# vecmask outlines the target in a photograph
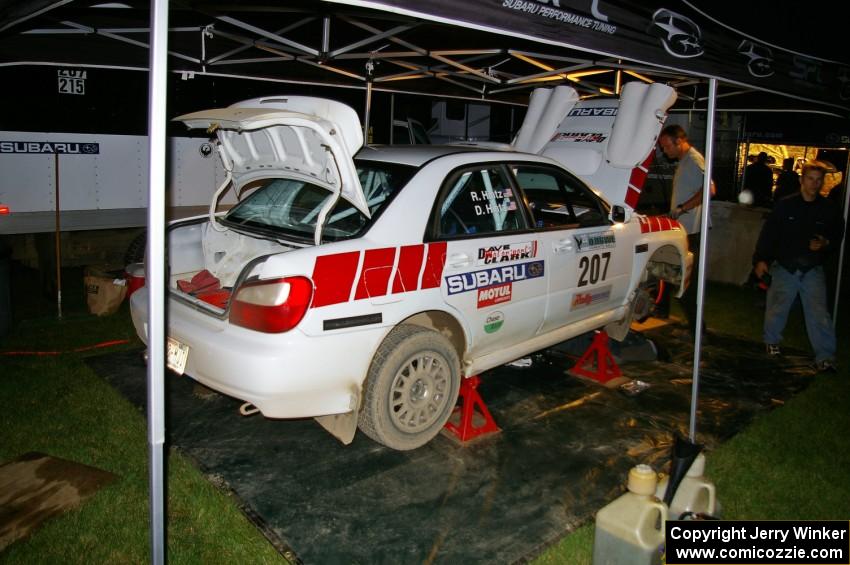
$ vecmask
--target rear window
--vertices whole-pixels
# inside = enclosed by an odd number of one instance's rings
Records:
[[[327,201],[333,196],[325,189],[305,181],[280,178],[269,178],[255,181],[240,189],[241,194],[249,194],[225,215],[223,223],[232,227],[252,228],[272,235],[291,236],[312,240],[319,214]],[[403,165],[364,161],[356,163],[359,178],[372,218],[368,218],[347,201],[341,198],[329,214],[322,232],[324,240],[337,240],[351,238],[364,232],[398,191],[405,186],[417,168]]]

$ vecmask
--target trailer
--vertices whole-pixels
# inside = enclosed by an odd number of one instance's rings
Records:
[[[42,268],[56,261],[55,250],[58,246],[62,266],[124,262],[137,256],[143,248],[148,202],[148,142],[146,136],[8,131],[0,132],[0,236],[13,251],[14,258],[30,266]],[[205,137],[170,137],[169,142],[169,168],[166,182],[168,219],[179,219],[203,213],[208,209],[212,192],[225,180],[225,173],[213,145]],[[220,203],[226,207],[237,202],[231,193],[226,193]]]
[[[0,183],[0,204],[8,210],[0,219],[0,234],[23,234],[55,231],[57,210],[62,231],[72,231],[145,226],[147,216],[148,145],[146,136],[0,131],[0,169],[3,173]],[[224,171],[211,143],[204,138],[172,137],[169,144],[170,167],[166,188],[169,200],[168,207],[176,219],[208,208],[212,187],[218,186],[225,178]]]

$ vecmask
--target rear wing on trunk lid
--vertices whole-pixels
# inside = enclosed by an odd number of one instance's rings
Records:
[[[667,85],[630,82],[623,87],[620,99],[599,99],[579,101],[576,91],[572,87],[562,86],[551,89],[537,89],[533,92],[526,117],[514,142],[514,149],[549,156],[562,164],[604,194],[611,204],[624,205],[631,210],[635,208],[650,164],[654,156],[654,147],[668,108],[677,100],[675,90]]]

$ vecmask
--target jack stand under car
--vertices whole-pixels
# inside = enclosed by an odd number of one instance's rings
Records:
[[[500,432],[501,430],[495,422],[477,390],[481,378],[476,375],[462,380],[459,392],[459,402],[460,406],[456,406],[451,417],[443,428],[463,444],[486,435]],[[459,423],[455,423],[459,416]]]

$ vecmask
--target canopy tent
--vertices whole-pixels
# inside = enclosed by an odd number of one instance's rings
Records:
[[[532,87],[568,82],[584,96],[612,95],[623,81],[640,80],[668,83],[679,91],[679,108],[704,108],[709,76],[723,82],[718,109],[806,109],[846,116],[850,94],[850,66],[774,46],[722,24],[687,1],[637,3],[590,0],[418,0],[350,0],[229,3],[212,0],[190,2],[172,2],[169,14],[169,70],[184,76],[229,77],[452,96],[525,104]],[[83,66],[148,70],[149,1],[101,2],[71,0],[0,1],[0,67],[27,65]]]
[[[525,101],[532,87],[569,81],[585,96],[615,94],[624,80],[660,81],[675,87],[685,108],[706,110],[706,174],[702,226],[706,234],[715,117],[718,99],[742,108],[807,109],[847,117],[850,98],[850,66],[771,45],[727,27],[684,0],[672,0],[668,3],[586,0],[375,0],[342,0],[233,5],[214,1],[175,3],[169,12],[168,0],[93,3],[68,0],[0,1],[0,66],[39,65],[89,66],[151,70],[149,91],[150,175],[148,257],[159,257],[164,246],[164,204],[166,71],[205,76],[231,76],[275,81],[316,82],[367,89],[403,86],[399,90],[508,102]],[[147,265],[151,308],[149,323],[149,438],[151,462],[151,535],[154,562],[164,562],[163,497],[164,392],[163,383],[165,352],[163,262],[153,260]],[[700,307],[695,346],[691,435],[693,439],[698,391],[702,311]],[[703,304],[704,280],[697,281],[699,303]],[[704,274],[706,253],[702,252],[700,270]],[[718,82],[726,89],[718,95]]]

